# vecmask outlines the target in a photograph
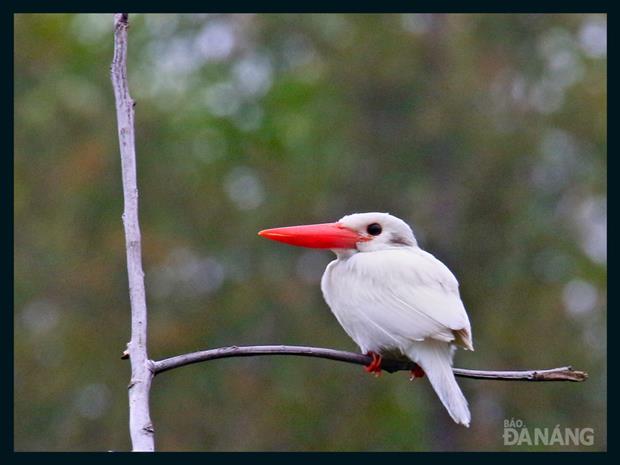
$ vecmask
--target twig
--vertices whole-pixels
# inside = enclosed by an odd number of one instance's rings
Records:
[[[151,369],[157,374],[176,368],[196,363],[223,358],[274,355],[285,355],[315,357],[361,365],[368,365],[373,359],[369,356],[362,354],[331,349],[299,346],[277,345],[266,345],[262,346],[231,346],[195,352],[172,357],[158,361],[151,361]],[[478,379],[536,381],[571,381],[578,382],[587,379],[587,373],[573,370],[570,366],[541,370],[509,371],[485,371],[454,368],[453,370],[456,376]],[[411,370],[417,366],[412,361],[385,359],[382,362],[382,369],[390,373],[403,370]]]
[[[134,128],[134,102],[130,96],[128,86],[126,61],[127,55],[127,41],[128,13],[114,15],[114,53],[111,69],[111,74],[115,97],[122,170],[124,201],[123,219],[125,232],[127,264],[131,309],[131,339],[126,350],[131,361],[131,380],[129,384],[130,430],[133,451],[154,451],[154,431],[150,417],[149,402],[150,388],[153,374],[149,367],[147,348],[147,311],[145,294],[144,275],[142,267],[140,230],[138,216],[138,194],[136,174],[136,162]]]

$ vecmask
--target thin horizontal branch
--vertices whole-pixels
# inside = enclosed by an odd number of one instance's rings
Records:
[[[314,357],[327,359],[361,365],[369,365],[373,359],[369,356],[362,354],[331,349],[300,346],[276,345],[265,345],[261,346],[231,346],[189,353],[157,361],[151,361],[150,366],[155,375],[172,369],[196,363],[224,358],[275,355],[282,355]],[[460,377],[480,379],[534,381],[584,381],[588,377],[587,373],[573,370],[571,366],[540,370],[506,371],[488,371],[453,368],[455,375]],[[410,361],[386,359],[382,360],[382,369],[388,372],[407,371],[415,368],[416,364]]]

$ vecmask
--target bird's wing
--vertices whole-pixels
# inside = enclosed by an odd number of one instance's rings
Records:
[[[350,263],[353,273],[348,274],[357,280],[356,304],[361,317],[371,324],[396,336],[400,339],[423,340],[428,338],[446,341],[454,341],[472,350],[470,322],[459,295],[457,280],[446,266],[430,254],[419,249],[395,249],[368,253],[355,254]]]

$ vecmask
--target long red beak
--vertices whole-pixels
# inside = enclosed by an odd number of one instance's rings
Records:
[[[338,223],[325,223],[319,224],[286,227],[263,230],[257,234],[263,237],[292,245],[312,248],[327,249],[349,249],[356,248],[356,243],[368,239]]]

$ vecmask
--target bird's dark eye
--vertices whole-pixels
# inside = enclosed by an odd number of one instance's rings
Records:
[[[367,233],[373,236],[376,236],[382,233],[382,228],[380,224],[376,223],[373,223],[367,226]]]

